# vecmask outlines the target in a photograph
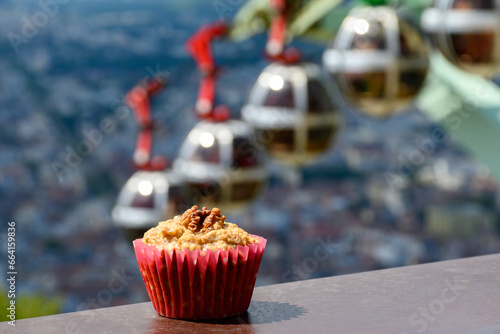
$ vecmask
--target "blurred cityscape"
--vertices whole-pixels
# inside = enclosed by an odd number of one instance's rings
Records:
[[[0,105],[0,122],[4,125],[0,135],[0,244],[2,251],[1,272],[7,272],[5,256],[7,221],[15,221],[17,225],[18,292],[58,296],[63,300],[61,312],[139,302],[148,300],[131,245],[123,238],[111,220],[111,210],[121,187],[134,171],[131,161],[137,132],[133,115],[121,102],[125,93],[140,80],[160,71],[171,72],[171,86],[154,100],[153,110],[158,126],[155,136],[155,152],[173,160],[184,138],[196,121],[192,111],[200,78],[194,63],[184,50],[184,42],[201,24],[215,21],[221,13],[212,2],[181,0],[143,2],[131,0],[100,1],[74,1],[52,7],[52,15],[36,1],[0,1]],[[416,109],[383,121],[375,121],[346,110],[345,129],[335,146],[317,163],[298,171],[276,172],[282,168],[273,162],[271,182],[260,198],[245,209],[227,214],[227,220],[269,240],[257,284],[263,285],[500,252],[499,190],[487,167],[480,164],[424,115]],[[262,57],[265,35],[236,44],[221,42],[215,46],[216,58],[224,69],[219,84],[219,99],[230,105],[236,118],[253,83],[267,63]],[[319,61],[324,46],[304,44],[305,54],[313,61]],[[102,298],[112,279],[121,276],[125,288]],[[225,1],[224,15],[235,15],[237,8],[234,1]],[[75,152],[84,142],[88,143],[85,156]],[[41,11],[47,13],[47,22],[36,21]]]

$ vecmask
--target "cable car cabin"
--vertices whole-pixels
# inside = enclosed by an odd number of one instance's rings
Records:
[[[425,10],[422,16],[422,28],[429,33],[434,44],[450,62],[468,72],[487,77],[491,76],[500,70],[500,0],[443,0],[434,2],[432,7]]]
[[[268,173],[262,153],[263,149],[256,144],[254,131],[245,122],[235,120],[221,122],[203,121],[197,124],[188,135],[181,147],[178,157],[174,162],[174,169],[184,176],[193,202],[200,206],[217,207],[223,210],[231,210],[242,206],[253,200],[267,182]]]
[[[120,228],[128,240],[132,241],[138,238],[142,238],[145,231],[155,226],[160,222],[171,218],[183,212],[186,207],[192,203],[188,199],[185,186],[182,177],[172,171],[138,171],[130,178],[124,186],[119,195],[115,207],[113,208],[112,215],[115,225]]]
[[[274,63],[265,68],[259,77],[250,94],[248,102],[241,111],[243,119],[254,126],[259,141],[267,150],[271,156],[283,162],[294,165],[301,165],[312,162],[318,155],[326,151],[330,146],[333,138],[337,137],[342,125],[342,115],[332,99],[332,88],[329,80],[317,65],[309,63],[290,64]]]
[[[323,64],[334,80],[345,97],[347,103],[362,112],[374,118],[385,117],[407,108],[419,92],[425,81],[429,66],[429,49],[423,37],[416,28],[402,18],[391,8],[383,6],[354,8],[344,21],[332,45],[323,53]]]

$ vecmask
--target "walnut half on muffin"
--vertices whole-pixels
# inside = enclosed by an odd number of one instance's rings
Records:
[[[152,228],[145,233],[143,240],[144,243],[162,249],[170,250],[174,249],[181,250],[194,250],[198,249],[203,250],[207,249],[214,250],[218,249],[225,250],[258,242],[257,238],[251,236],[245,231],[233,223],[225,222],[226,218],[217,207],[209,211],[205,206],[201,210],[195,205],[182,214],[166,221],[160,222],[158,226]]]

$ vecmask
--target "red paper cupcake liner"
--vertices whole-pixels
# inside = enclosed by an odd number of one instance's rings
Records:
[[[215,319],[236,316],[245,312],[249,307],[258,271],[267,240],[258,236],[252,236],[258,238],[259,242],[226,250],[198,250],[194,251],[186,250],[159,250],[154,246],[150,246],[137,239],[133,242],[137,260],[148,294],[157,313],[162,316],[189,320],[204,319]]]

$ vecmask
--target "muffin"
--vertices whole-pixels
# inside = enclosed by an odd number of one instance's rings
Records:
[[[259,267],[266,243],[264,238],[249,234],[235,224],[224,222],[226,218],[217,207],[210,210],[204,207],[200,211],[196,205],[180,215],[160,223],[146,232],[142,239],[137,239],[133,242],[136,256],[143,280],[154,307],[160,316],[190,320],[203,319],[215,319],[236,316],[245,312],[249,307]]]

